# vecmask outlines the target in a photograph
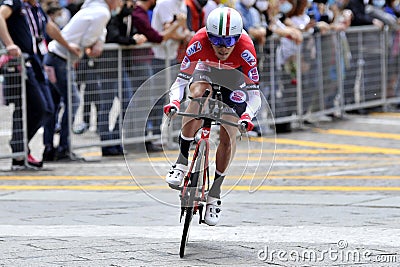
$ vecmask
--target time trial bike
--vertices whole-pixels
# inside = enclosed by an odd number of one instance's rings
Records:
[[[210,186],[209,175],[209,157],[210,145],[209,141],[212,124],[224,124],[237,127],[241,133],[246,132],[246,125],[232,122],[222,119],[223,110],[226,106],[222,101],[222,95],[219,85],[212,84],[212,96],[208,100],[208,109],[204,110],[207,99],[211,91],[207,89],[201,98],[190,98],[190,101],[195,101],[199,103],[199,108],[196,114],[181,112],[177,112],[171,109],[170,118],[175,114],[194,118],[194,119],[203,120],[203,125],[199,130],[201,134],[197,141],[193,156],[187,173],[184,178],[182,186],[168,185],[172,188],[180,191],[180,200],[181,204],[180,221],[184,223],[183,227],[183,231],[180,244],[180,258],[184,256],[186,246],[188,242],[189,232],[192,219],[194,215],[199,214],[199,224],[204,223],[203,214],[204,206]]]

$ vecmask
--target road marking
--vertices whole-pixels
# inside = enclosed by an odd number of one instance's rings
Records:
[[[319,142],[300,140],[286,139],[278,138],[280,139],[275,139],[263,137],[259,137],[257,138],[253,138],[252,137],[253,141],[264,142],[275,142],[278,144],[291,145],[309,147],[321,148],[344,151],[354,153],[352,152],[364,153],[369,152],[387,154],[393,154],[400,155],[400,149],[387,148],[379,147],[364,146],[345,144],[338,144]]]
[[[274,150],[248,150],[248,153],[263,153],[288,154],[292,154],[290,155],[297,154],[306,154],[304,155],[311,154],[318,154],[316,155],[325,154],[382,154],[378,151],[360,151],[340,150],[331,150],[311,149],[278,149]]]
[[[299,180],[399,180],[400,176],[393,175],[391,176],[386,175],[380,176],[372,176],[360,175],[356,176],[350,175],[305,175],[268,175],[256,174],[254,175],[244,175],[240,176],[234,175],[229,175],[224,179],[232,180],[236,180],[240,179],[244,180],[257,179],[276,179]],[[164,176],[148,175],[140,175],[140,177],[124,176],[4,176],[0,177],[0,181],[110,181],[128,180],[141,179],[164,179]]]
[[[342,149],[338,150],[328,149],[321,149],[261,149],[251,149],[245,150],[241,149],[236,151],[236,155],[243,154],[261,154],[261,153],[274,155],[273,154],[279,155],[280,154],[287,154],[291,155],[298,154],[304,155],[303,154],[317,155],[332,154],[381,154],[379,150],[370,151],[366,150],[362,151],[356,150],[358,151]],[[178,155],[179,151],[175,151],[165,150],[162,157],[155,155],[159,155],[162,153],[153,154],[149,155],[144,153],[142,158],[132,158],[128,155],[126,159],[128,160],[141,161],[156,161],[160,159],[166,159],[170,157],[170,156],[174,156]],[[94,156],[92,155],[97,155],[97,152],[90,152],[88,153],[83,153],[79,156],[90,158]],[[391,154],[386,151],[386,154]],[[99,153],[98,156],[102,156]],[[122,157],[121,160],[125,160]],[[93,162],[88,164],[94,164]]]
[[[267,156],[262,156],[258,157],[250,156],[246,157],[240,156],[235,156],[234,161],[247,160],[252,160],[250,161],[259,160],[270,160],[274,159],[275,163],[278,161],[300,161],[298,162],[307,161],[348,161],[346,162],[353,161],[366,161],[385,160],[389,160],[393,161],[393,157],[358,157],[338,156],[334,157],[326,156],[323,157],[319,156],[303,156],[299,157],[293,156],[284,156],[276,155],[275,157]],[[152,157],[148,158],[138,159],[139,162],[164,162],[168,159],[164,157]],[[215,160],[215,156],[209,159]],[[250,154],[255,154],[253,153],[247,153]]]
[[[327,130],[319,129],[314,130],[319,133],[328,134],[338,135],[349,136],[365,137],[372,138],[387,139],[400,140],[400,134],[385,133],[373,132],[354,131],[338,129],[329,129]]]
[[[371,115],[377,117],[387,117],[400,118],[400,113],[396,112],[373,112],[368,115]]]
[[[319,167],[299,168],[295,169],[283,170],[271,171],[270,173],[271,175],[286,174],[295,173],[314,172],[318,172],[324,171],[326,174],[326,171],[332,171],[330,170],[338,171],[342,169],[348,170],[351,169],[359,169],[364,167],[367,168],[374,168],[382,166],[389,166],[396,165],[399,163],[393,162],[386,162],[382,163],[357,164],[359,163],[349,166],[325,166]],[[368,170],[363,169],[366,171]]]
[[[396,126],[400,126],[400,121],[398,120],[394,120],[378,118],[355,118],[351,120],[354,123],[368,124],[372,124],[376,127],[378,125],[383,125]]]
[[[393,187],[371,186],[261,186],[256,188],[257,190],[266,191],[281,191],[279,190],[286,191],[400,191],[400,187]],[[232,188],[236,191],[249,191],[253,187],[237,185]],[[228,189],[233,187],[223,186],[223,188]]]
[[[343,240],[348,244],[350,250],[352,245],[377,246],[384,246],[397,247],[400,242],[400,229],[365,226],[355,227],[345,227],[341,226],[337,227],[308,225],[302,226],[284,226],[270,225],[254,226],[250,225],[238,226],[229,225],[225,226],[222,224],[216,227],[210,227],[193,222],[190,231],[190,241],[215,241],[263,243],[265,245],[273,243],[289,243],[294,244],[299,243],[328,244],[334,249],[338,249],[337,245],[338,241]],[[182,231],[182,227],[177,220],[176,225],[170,226],[151,225],[153,226],[128,226],[96,225],[0,225],[0,232],[3,237],[110,237],[139,238],[176,240],[178,247]],[[257,251],[265,247],[258,247],[254,252],[255,258],[257,255]]]
[[[151,190],[170,190],[167,185],[162,186],[146,185],[141,186],[127,185],[0,185],[0,190],[50,190],[95,191],[124,191]],[[256,190],[265,191],[400,191],[400,187],[367,186],[261,186]],[[250,186],[243,186],[239,185],[233,186],[226,185],[221,188],[238,191],[248,191],[254,189]]]
[[[328,172],[324,172],[324,174],[331,176],[342,175],[352,175],[368,173],[384,173],[389,169],[385,168],[369,168],[367,169],[349,170],[344,170]]]

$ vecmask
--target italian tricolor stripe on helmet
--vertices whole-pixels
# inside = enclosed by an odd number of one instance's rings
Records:
[[[219,35],[222,36],[228,36],[230,35],[229,28],[230,30],[231,15],[231,11],[228,7],[228,9],[221,9],[220,15],[219,30]],[[223,12],[226,11],[228,12]],[[224,31],[225,28],[225,33]]]

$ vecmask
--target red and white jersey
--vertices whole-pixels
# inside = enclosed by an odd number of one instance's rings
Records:
[[[179,77],[186,80],[189,80],[194,71],[198,61],[205,63],[209,62],[211,66],[218,66],[229,69],[232,68],[243,72],[245,77],[247,77],[246,83],[253,86],[248,87],[258,88],[259,78],[257,57],[253,42],[244,30],[240,38],[234,47],[232,52],[227,60],[221,62],[217,57],[208,38],[205,27],[202,27],[193,37],[188,45],[185,56],[181,64]]]

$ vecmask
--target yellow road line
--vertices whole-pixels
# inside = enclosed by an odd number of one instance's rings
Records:
[[[260,186],[256,191],[400,191],[400,187],[392,187],[370,186]],[[235,186],[232,190],[239,191],[247,191],[252,190],[256,187],[244,186]],[[224,189],[229,189],[232,187],[227,186],[223,186]]]
[[[400,180],[400,176],[364,176],[366,175],[358,176],[317,176],[297,175],[295,176],[291,175],[287,176],[277,175],[270,175],[266,176],[258,175],[244,175],[240,177],[238,176],[230,176],[228,175],[225,179],[229,180],[233,180],[237,179],[246,180],[256,179],[277,180],[281,179],[290,180]]]
[[[306,180],[399,180],[400,176],[391,176],[387,175],[383,176],[368,176],[364,175],[356,176],[346,175],[332,176],[328,176],[296,175],[263,175],[259,174],[255,175],[246,175],[241,176],[233,175],[229,175],[224,179],[233,180],[238,180],[265,179],[269,179]],[[6,176],[0,177],[0,181],[111,181],[132,180],[153,179],[164,179],[164,176],[148,175],[144,175],[139,177],[123,176]]]
[[[302,140],[284,139],[280,138],[276,139],[261,137],[256,138],[251,138],[255,141],[262,142],[275,142],[278,144],[292,145],[299,146],[310,147],[321,148],[344,151],[352,153],[356,152],[360,153],[360,152],[364,153],[369,152],[385,154],[393,154],[400,155],[400,149],[385,148],[379,147],[364,146],[344,144],[336,144],[320,142],[308,141]]]
[[[310,154],[314,155],[333,154],[380,154],[379,152],[373,151],[359,151],[339,150],[330,150],[310,149],[278,149],[274,150],[249,150],[245,153],[274,153],[278,155],[281,154]]]
[[[319,133],[339,135],[348,136],[367,137],[372,138],[387,139],[400,140],[400,134],[385,133],[373,132],[354,131],[338,129],[329,129],[327,130],[319,129],[314,130]]]
[[[0,185],[0,190],[84,190],[102,191],[119,190],[142,190],[142,187],[130,185]],[[147,186],[143,188],[151,190],[157,190],[166,189],[166,186]]]
[[[38,180],[36,181],[47,180],[65,180],[78,181],[105,180],[130,180],[134,179],[130,176],[1,176],[0,180],[12,180],[19,181],[17,180],[26,181],[33,181]],[[156,176],[146,176],[149,178],[159,178]]]
[[[234,161],[241,161],[245,160],[254,161],[261,160],[265,161],[266,160],[270,160],[274,159],[274,162],[281,161],[308,161],[306,162],[313,161],[351,161],[372,161],[381,160],[379,161],[388,160],[392,161],[396,160],[391,157],[351,157],[343,156],[331,157],[327,156],[323,157],[319,156],[320,157],[314,156],[301,156],[303,157],[288,156],[288,157],[277,155],[275,158],[268,156],[267,157],[263,156],[257,157],[251,156],[247,157],[239,156],[235,156]],[[167,162],[167,158],[163,157],[154,157],[146,159],[139,159],[138,162]],[[215,157],[209,159],[215,161]],[[400,157],[398,160],[400,161]]]
[[[383,117],[389,117],[398,118],[400,117],[400,113],[392,112],[373,112],[368,115],[370,115],[378,117],[378,116]]]
[[[298,173],[311,172],[320,171],[318,172],[331,170],[335,171],[356,169],[362,169],[363,167],[370,168],[385,166],[397,165],[397,162],[387,162],[385,163],[380,163],[358,164],[347,166],[326,166],[318,167],[302,168],[298,168],[287,170],[283,170],[271,171],[270,174],[273,175],[281,174]]]
[[[345,149],[336,150],[330,149],[329,150],[325,149],[252,149],[244,150],[246,149],[241,149],[236,151],[236,155],[243,154],[254,154],[254,153],[258,154],[262,153],[271,154],[275,153],[276,154],[318,154],[316,155],[323,154],[377,154],[381,153],[378,151],[353,151]],[[147,159],[160,158],[166,158],[174,156],[178,155],[179,151],[166,151],[163,155],[163,157],[156,156],[153,154],[148,157],[138,159],[127,157],[128,160],[147,161]]]
[[[0,190],[10,190],[14,191],[19,190],[61,190],[84,191],[126,191],[149,190],[171,190],[166,186],[142,186],[144,187],[125,185],[64,185],[60,186],[40,185],[1,185]],[[256,190],[261,191],[400,191],[400,187],[392,187],[370,186],[261,186]],[[247,191],[253,188],[249,186],[236,186],[232,187],[228,186],[223,186],[224,189],[232,189],[236,191]]]
[[[86,152],[81,154],[82,156],[87,157],[102,157],[102,153],[99,151],[97,152]]]

